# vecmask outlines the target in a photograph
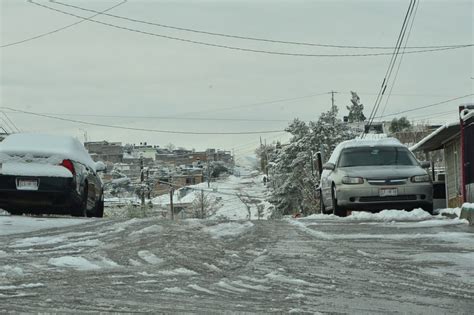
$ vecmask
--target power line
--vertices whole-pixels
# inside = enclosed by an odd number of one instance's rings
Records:
[[[245,40],[283,44],[309,46],[350,49],[394,49],[394,47],[380,46],[363,46],[341,45],[326,44],[279,40],[247,36],[235,35],[223,33],[206,31],[189,28],[158,23],[138,19],[122,16],[111,14],[103,14],[103,15],[132,22],[155,26],[170,29],[208,35]],[[473,46],[474,44],[455,44],[451,45],[423,46],[417,46],[405,47],[408,49],[424,49],[441,48],[454,47]],[[84,11],[97,13],[98,11],[74,5],[52,0],[51,2],[64,6],[73,8]]]
[[[266,105],[285,102],[299,100],[328,94],[328,92],[323,92],[325,93],[320,93],[312,94],[304,96],[300,96],[296,97],[279,99],[254,103],[249,104],[245,105],[240,105],[228,107],[224,107],[214,108],[206,110],[191,112],[183,113],[182,115],[200,114],[212,112],[213,113],[219,111],[224,111],[236,109],[240,109],[249,107],[253,107]]]
[[[399,61],[397,69],[395,73],[395,77],[394,78],[385,102],[385,104],[382,111],[382,115],[384,114],[388,104],[391,95],[397,79],[401,64],[403,60],[404,55],[403,53],[400,57],[400,61]],[[413,19],[412,17],[411,22],[405,43],[402,52],[406,51],[407,44],[412,30],[418,9],[418,8],[420,1],[416,2],[416,6],[415,10],[413,14]]]
[[[382,116],[378,116],[374,118],[381,118],[385,117],[394,116],[409,112],[415,111],[426,108],[433,107],[439,105],[441,105],[447,103],[474,95],[474,93],[470,93],[472,94],[466,94],[466,95],[450,99],[444,101],[426,105],[418,107],[415,107],[407,110],[401,111],[394,113],[386,114]]]
[[[0,107],[11,111],[24,113],[26,114],[58,120],[76,123],[95,126],[117,129],[138,131],[159,133],[176,134],[204,135],[239,135],[260,134],[279,133],[284,130],[271,130],[257,131],[235,132],[213,132],[181,131],[164,130],[141,128],[137,128],[112,125],[96,123],[85,121],[73,119],[69,119],[65,118],[31,112],[27,111],[19,110],[7,107]]]
[[[112,118],[120,118],[143,119],[170,120],[186,120],[209,121],[231,121],[254,122],[288,122],[288,119],[262,119],[240,118],[217,118],[195,117],[183,117],[161,116],[145,116],[123,115],[117,115],[95,114],[86,114],[64,113],[49,113],[42,112],[37,114],[60,116],[64,116],[87,117]]]
[[[10,118],[5,111],[2,111],[2,113],[5,117],[7,120],[7,121],[4,120],[6,123],[8,120],[9,124],[11,126],[13,127],[10,127],[12,130],[12,131],[21,132],[21,131],[17,126]],[[7,124],[8,126],[8,123]]]
[[[299,57],[363,57],[378,56],[391,55],[391,53],[375,53],[353,54],[314,54],[292,53],[277,51],[246,48],[235,46],[224,45],[199,41],[175,37],[149,32],[127,27],[117,25],[101,21],[96,20],[78,15],[55,8],[29,0],[32,3],[41,7],[67,15],[114,28],[142,34],[145,35],[169,39],[188,43],[211,47],[227,49],[237,51],[275,55]],[[431,52],[457,49],[462,48],[471,47],[472,45],[467,45],[451,47],[416,50],[405,52],[405,54],[410,54]]]
[[[387,69],[381,86],[373,107],[368,119],[368,122],[364,129],[366,129],[362,135],[363,138],[365,134],[369,129],[372,124],[382,100],[385,91],[389,82],[392,71],[397,59],[401,46],[403,42],[407,26],[411,16],[413,9],[416,0],[410,0],[410,3],[403,21],[396,43],[396,47],[393,52]]]
[[[44,37],[67,29],[77,25],[86,21],[88,20],[84,19],[57,29],[44,33],[28,38],[14,42],[13,42],[6,44],[0,46],[0,48],[4,48],[24,43]],[[123,0],[123,1],[105,10],[101,11],[94,11],[97,13],[87,18],[89,18],[90,19],[102,14],[115,8],[127,2],[129,0]]]

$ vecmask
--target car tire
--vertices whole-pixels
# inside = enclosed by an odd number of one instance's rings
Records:
[[[85,183],[84,189],[80,204],[76,206],[74,210],[71,212],[72,216],[81,217],[86,217],[87,215],[87,206],[88,194],[88,190],[87,183]]]
[[[432,215],[434,214],[433,204],[428,204],[430,205],[426,205],[422,206],[422,209]]]
[[[102,218],[104,213],[104,202],[103,200],[99,200],[96,204],[95,210],[94,213],[94,217]]]
[[[337,202],[336,187],[337,186],[333,185],[332,192],[332,202],[333,214],[340,217],[346,217],[347,215],[347,210],[342,208],[339,205],[338,207]]]

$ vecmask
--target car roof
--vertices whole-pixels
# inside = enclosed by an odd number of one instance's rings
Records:
[[[375,139],[371,138],[367,139],[368,138],[358,138],[350,140],[344,141],[337,145],[328,161],[332,163],[336,163],[339,156],[342,150],[347,148],[362,147],[388,146],[393,147],[405,147],[398,139],[389,137],[379,138]]]

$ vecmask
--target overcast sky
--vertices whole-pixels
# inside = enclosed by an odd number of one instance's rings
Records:
[[[330,109],[331,97],[327,92],[334,90],[341,117],[347,113],[345,106],[350,104],[350,91],[357,91],[369,115],[391,56],[337,58],[280,56],[210,47],[141,34],[85,21],[62,31],[20,44],[0,48],[1,60],[1,106],[22,110],[97,123],[139,128],[199,132],[241,132],[284,129],[291,119],[315,120],[320,113]],[[229,34],[282,40],[328,44],[370,46],[394,46],[409,2],[405,1],[276,1],[272,0],[224,1],[157,1],[131,0],[107,13],[163,24]],[[393,113],[473,93],[473,47],[455,50],[405,55],[385,113]],[[84,141],[85,131],[89,140],[108,140],[129,143],[145,142],[161,145],[171,142],[178,146],[199,149],[214,147],[236,150],[236,154],[250,153],[259,142],[259,135],[182,135],[120,130],[61,121],[19,113],[8,113],[9,117],[21,130],[73,135]],[[424,1],[420,3],[407,46],[419,46],[473,43],[473,1]],[[40,7],[26,1],[1,0],[1,46],[48,32],[79,21],[79,19]],[[98,20],[124,27],[196,41],[254,49],[307,54],[348,54],[392,51],[350,50],[257,42],[178,31],[101,16]],[[455,119],[458,104],[473,101],[472,97],[406,114],[409,118],[439,123]],[[122,1],[62,1],[95,10],[104,10]],[[94,14],[41,0],[37,2],[82,16],[90,16]],[[282,133],[260,135],[269,142],[285,137]],[[205,120],[201,118],[246,119],[251,121]],[[91,117],[78,115],[116,115],[124,118]],[[179,117],[183,119],[157,119],[149,116]],[[194,116],[201,120],[185,120]]]

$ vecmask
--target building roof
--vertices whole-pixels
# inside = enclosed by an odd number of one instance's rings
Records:
[[[460,125],[459,121],[447,123],[437,129],[409,149],[414,152],[417,151],[433,151],[441,149],[445,143],[452,139],[452,138],[457,136],[460,132]]]

